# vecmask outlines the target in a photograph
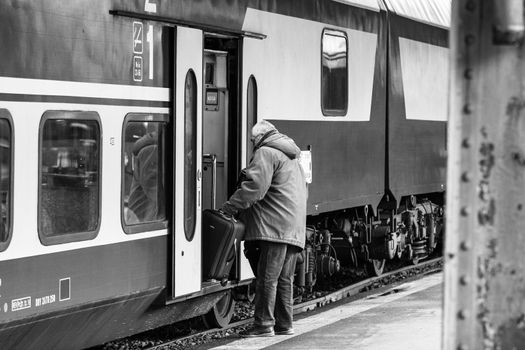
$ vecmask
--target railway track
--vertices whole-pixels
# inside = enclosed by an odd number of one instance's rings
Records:
[[[442,270],[442,257],[432,259],[428,260],[415,265],[408,266],[385,273],[378,277],[371,277],[316,298],[303,302],[294,305],[294,315],[300,314],[320,308],[335,302],[381,286],[413,276],[420,273],[430,273]],[[204,343],[198,339],[208,338],[208,341],[213,338],[212,335],[216,334],[229,335],[237,332],[231,331],[235,329],[244,327],[254,322],[252,317],[230,323],[227,327],[220,329],[216,328],[202,331],[174,339],[152,346],[141,348],[145,350],[184,349]]]

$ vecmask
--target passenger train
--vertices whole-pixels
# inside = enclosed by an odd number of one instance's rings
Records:
[[[310,289],[320,279],[330,278],[341,266],[366,267],[371,274],[381,275],[386,260],[397,258],[415,263],[437,249],[443,234],[443,195],[445,191],[449,0],[228,0],[91,0],[45,1],[13,0],[0,3],[0,349],[59,349],[84,348],[199,315],[219,327],[230,321],[235,298],[251,297],[253,274],[237,241],[234,266],[227,280],[208,279],[201,268],[210,256],[203,255],[202,210],[219,207],[235,189],[238,174],[248,163],[252,150],[249,133],[255,122],[265,118],[296,141],[302,151],[301,162],[307,174],[308,190],[307,244],[296,270],[296,293]]]

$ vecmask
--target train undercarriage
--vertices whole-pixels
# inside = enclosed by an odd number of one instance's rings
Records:
[[[369,206],[334,212],[308,218],[306,245],[297,262],[295,281],[296,290],[298,294],[311,290],[318,280],[325,280],[336,274],[342,267],[355,268],[364,268],[368,275],[381,276],[387,261],[395,259],[415,264],[441,249],[444,236],[444,208],[441,194],[425,197],[409,196],[398,206],[387,200],[382,201],[376,214],[372,212]]]

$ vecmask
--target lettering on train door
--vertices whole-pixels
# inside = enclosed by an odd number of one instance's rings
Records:
[[[137,82],[141,82],[142,80],[143,63],[141,54],[143,53],[143,24],[140,22],[133,22],[133,65],[132,69],[133,73],[133,80]]]
[[[133,24],[132,38],[133,54],[133,80],[137,82],[141,82],[143,78],[144,64],[147,67],[149,80],[153,80],[154,74],[154,26],[150,24],[146,26],[146,34],[144,34],[144,23],[135,21]],[[146,40],[146,52],[144,52],[144,35]],[[143,60],[143,54],[145,57]]]
[[[133,59],[133,80],[137,82],[141,82],[142,80],[142,57],[140,56],[134,56]]]

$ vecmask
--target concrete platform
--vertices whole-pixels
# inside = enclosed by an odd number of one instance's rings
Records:
[[[208,345],[205,349],[226,349],[230,350],[241,349],[307,349],[311,350],[320,349],[363,349],[370,350],[375,349],[402,350],[412,349],[441,350],[442,308],[442,289],[443,283],[442,272],[425,277],[421,279],[370,292],[366,297],[358,299],[346,299],[336,303],[326,309],[297,316],[294,324],[295,334],[291,336],[276,336],[269,338],[259,338],[243,339],[239,337],[221,340],[220,345]]]

